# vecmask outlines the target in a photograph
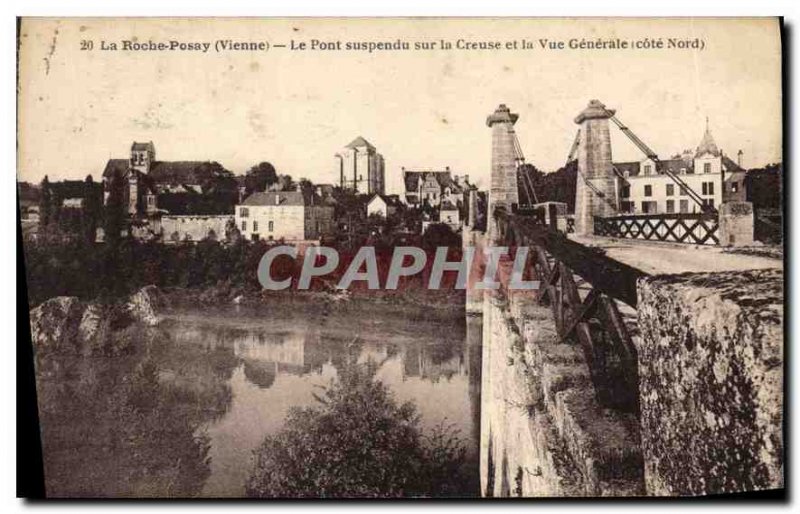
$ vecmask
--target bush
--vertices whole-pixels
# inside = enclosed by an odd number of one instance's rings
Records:
[[[460,471],[465,460],[466,448],[453,429],[442,425],[428,435],[422,433],[414,405],[408,402],[398,405],[386,386],[374,378],[375,367],[371,365],[349,365],[340,371],[340,379],[325,390],[314,406],[290,410],[282,430],[268,437],[255,452],[255,465],[246,487],[249,497],[376,497],[455,496],[461,494],[459,485],[465,483]]]

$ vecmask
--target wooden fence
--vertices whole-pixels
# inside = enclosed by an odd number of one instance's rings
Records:
[[[660,214],[620,215],[608,217],[594,217],[594,235],[609,237],[707,245],[714,245],[719,244],[718,234],[719,230],[718,213],[701,213],[687,214]]]
[[[569,240],[560,232],[540,224],[535,217],[508,214],[503,209],[495,212],[499,235],[499,241],[508,246],[529,246],[529,265],[534,267],[535,275],[541,283],[537,301],[551,306],[558,336],[565,342],[580,345],[587,362],[598,401],[603,406],[637,414],[639,410],[639,389],[637,352],[615,302],[620,301],[635,308],[637,303],[636,281],[647,274],[639,270],[609,258],[598,251]],[[576,274],[592,287],[582,299],[575,278]]]

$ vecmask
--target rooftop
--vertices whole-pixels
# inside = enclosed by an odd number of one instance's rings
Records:
[[[345,148],[359,148],[366,147],[371,150],[375,150],[375,147],[366,140],[362,136],[358,136],[350,143]]]
[[[247,197],[240,205],[249,206],[305,206],[304,198],[302,193],[297,191],[285,191],[283,192],[256,192]]]

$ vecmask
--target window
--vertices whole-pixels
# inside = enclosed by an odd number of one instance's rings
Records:
[[[258,222],[254,220],[253,223],[253,230],[254,232],[258,232]]]
[[[642,204],[642,212],[648,214],[652,214],[657,212],[657,203],[654,201],[643,201]]]
[[[686,196],[688,195],[687,188],[684,186],[680,186],[680,195],[682,196]]]
[[[669,213],[674,213],[675,209],[674,200],[667,200],[666,203],[666,212]]]
[[[246,221],[242,221],[241,225],[241,229],[243,232],[247,230],[247,223]]]
[[[247,218],[245,217],[249,217],[249,209],[247,208],[242,207],[241,209],[240,207],[240,217]]]
[[[702,185],[702,194],[705,195],[713,195],[714,193],[714,183],[712,182],[703,182]]]
[[[274,223],[273,221],[269,221],[268,224],[268,232],[273,232],[274,228]]]
[[[629,198],[630,196],[630,186],[622,186],[621,191],[621,197],[625,198]]]
[[[682,200],[679,200],[679,209],[680,213],[688,213],[689,211],[689,205],[688,200],[684,199],[680,199]]]
[[[706,173],[711,173],[711,163],[707,162],[703,164],[703,172]]]
[[[646,176],[651,174],[652,170],[652,166],[648,164],[644,166],[644,175]]]
[[[652,185],[645,185],[644,188],[644,196],[648,197],[652,196]]]
[[[673,196],[674,194],[674,184],[666,184],[666,196]],[[670,212],[672,211],[667,211]]]
[[[703,201],[704,205],[709,206],[713,208],[714,206],[714,200],[712,199],[703,199]]]

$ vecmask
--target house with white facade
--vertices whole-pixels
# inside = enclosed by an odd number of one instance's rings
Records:
[[[664,171],[667,169],[680,178],[684,183],[701,197],[704,203],[717,209],[722,202],[747,200],[744,184],[745,171],[740,164],[731,160],[719,150],[707,126],[704,135],[695,152],[685,152],[670,159],[657,163],[649,158],[639,161],[614,163],[615,170],[620,180],[619,207],[620,212],[640,214],[675,213],[697,213],[701,211],[700,206]]]
[[[394,195],[389,196],[385,195],[375,194],[369,201],[366,206],[367,216],[376,215],[386,218],[397,212],[399,203],[397,197]]]
[[[439,222],[446,224],[455,231],[459,230],[461,223],[460,211],[457,205],[450,201],[445,201],[440,204],[438,214]]]
[[[316,240],[331,233],[334,227],[334,206],[322,203],[319,198],[312,195],[307,198],[300,191],[288,191],[286,192],[254,192],[235,208],[235,224],[244,238],[251,240],[276,240],[295,241]]]

